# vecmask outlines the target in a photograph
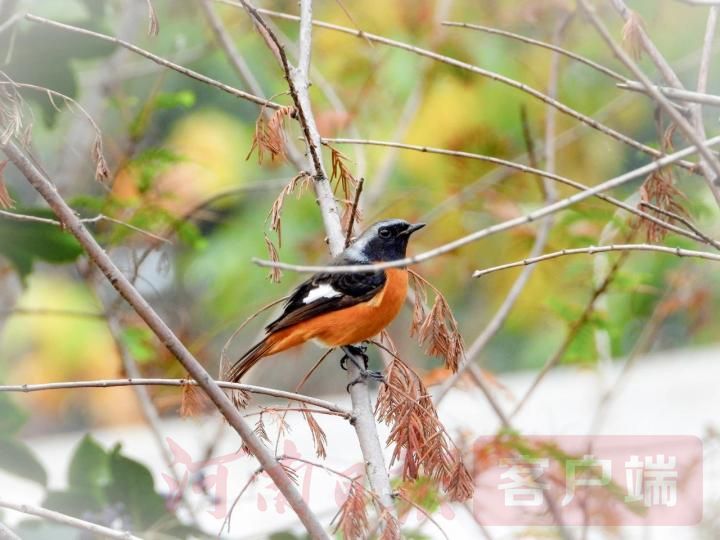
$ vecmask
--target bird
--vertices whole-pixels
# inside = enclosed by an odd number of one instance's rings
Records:
[[[366,378],[382,380],[380,372],[367,371],[366,345],[359,345],[381,332],[398,314],[406,298],[408,287],[408,272],[406,266],[350,273],[318,272],[302,283],[289,295],[281,315],[265,327],[266,335],[229,368],[225,380],[238,383],[250,369],[262,359],[311,341],[330,349],[340,347],[344,353],[340,366],[344,368],[349,358],[360,369],[360,376],[347,387]],[[405,259],[409,239],[412,234],[424,227],[424,223],[411,223],[402,219],[387,219],[375,223],[369,227],[351,244],[331,261],[329,266],[362,265]],[[359,366],[358,357],[363,360],[364,366]]]

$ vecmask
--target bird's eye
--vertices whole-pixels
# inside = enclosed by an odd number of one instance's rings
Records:
[[[386,239],[390,237],[391,235],[391,231],[387,228],[381,228],[378,233],[381,238],[385,238]]]

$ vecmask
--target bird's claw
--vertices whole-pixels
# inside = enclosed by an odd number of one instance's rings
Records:
[[[362,369],[359,376],[352,381],[346,386],[346,390],[350,393],[350,388],[356,384],[364,382],[368,380],[368,379],[383,383],[387,381],[386,380],[382,372],[370,370]]]

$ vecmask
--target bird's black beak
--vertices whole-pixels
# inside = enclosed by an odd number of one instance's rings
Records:
[[[403,234],[407,236],[411,236],[410,235],[426,226],[426,224],[424,223],[417,223],[409,226]]]

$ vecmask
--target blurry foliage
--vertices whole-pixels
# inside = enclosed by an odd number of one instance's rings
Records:
[[[75,261],[83,252],[82,248],[74,236],[55,225],[33,222],[22,222],[0,217],[0,254],[12,263],[18,273],[23,280],[30,274],[36,261],[42,261],[55,264],[69,263]],[[54,215],[51,211],[43,209],[16,208],[14,212],[54,220]]]
[[[151,471],[142,464],[123,455],[119,444],[107,451],[90,436],[86,435],[79,443],[72,457],[67,474],[67,488],[61,491],[49,490],[43,504],[47,508],[94,522],[103,525],[126,530],[145,531],[142,535],[148,538],[184,538],[198,533],[191,528],[181,524],[168,507],[168,500],[155,490]],[[18,528],[24,538],[47,538],[47,530],[35,535],[35,521],[27,521]],[[65,527],[57,526],[56,534],[62,534],[65,539]],[[81,534],[76,531],[72,537],[77,537]]]
[[[98,98],[103,104],[91,112],[100,119],[113,179],[109,193],[93,180],[89,171],[58,186],[84,217],[102,213],[174,241],[146,261],[138,285],[212,371],[228,334],[258,307],[282,295],[304,276],[285,272],[280,285],[268,283],[266,270],[251,265],[250,257],[266,257],[267,215],[281,188],[263,189],[262,182],[292,178],[299,172],[280,160],[245,159],[252,145],[259,108],[128,53],[111,82],[92,80],[116,48],[95,39],[22,23],[11,50],[4,46],[12,33],[0,34],[0,50],[9,50],[9,64],[1,69],[20,81],[45,85],[86,103]],[[351,125],[370,139],[394,139],[401,112],[420,84],[424,93],[403,141],[512,159],[525,152],[519,119],[519,108],[525,104],[533,133],[542,134],[546,106],[508,87],[465,71],[319,27],[314,32],[313,65],[334,88],[348,112],[335,111],[314,74],[310,95],[322,132],[347,136]],[[410,247],[414,254],[543,204],[536,178],[516,173],[501,181],[485,178],[497,168],[477,161],[400,151],[390,179],[377,202],[365,210],[364,224],[390,215],[431,222]],[[694,280],[683,285],[688,314],[677,308],[664,319],[658,347],[716,343],[720,321],[693,315],[718,308],[720,283],[708,265],[659,255],[633,254],[611,285],[605,303],[573,341],[562,362],[592,366],[597,357],[593,331],[608,331],[614,356],[626,356],[667,289],[680,287],[671,277],[692,264]],[[316,18],[418,44],[545,90],[551,53],[504,38],[456,28],[437,29],[432,1],[400,0],[349,4],[352,22],[337,2],[317,4]],[[484,351],[482,361],[491,369],[506,370],[541,366],[555,351],[592,292],[595,259],[580,256],[541,263],[502,330]],[[12,318],[2,331],[0,377],[15,383],[120,375],[119,361],[103,322],[40,317]],[[519,271],[511,270],[472,281],[472,270],[525,257],[534,239],[534,224],[469,245],[418,268],[445,296],[469,344],[499,306]],[[81,253],[72,239],[60,228],[0,220],[0,253],[29,284],[19,303],[24,307],[95,308],[72,265]],[[198,9],[156,1],[163,31],[155,38],[145,36],[145,16],[130,41],[229,84],[243,87],[214,40]],[[659,144],[651,107],[643,96],[623,97],[611,81],[586,67],[562,58],[558,99],[589,115],[605,111],[604,122],[649,144]],[[648,159],[562,115],[557,116],[558,133],[574,130],[576,140],[564,134],[558,152],[558,173],[592,185]],[[496,26],[548,41],[559,16],[573,2],[484,2],[482,11],[472,0],[456,0],[446,18]],[[633,2],[648,28],[674,28],[673,32],[653,32],[653,37],[684,79],[695,81],[696,64],[686,56],[698,48],[704,15],[677,3]],[[318,263],[327,260],[322,223],[311,191],[299,198],[288,197],[282,210],[283,241],[278,254],[284,261]],[[597,244],[610,222],[620,236],[629,232],[631,221],[603,202],[590,199],[558,215],[547,250]],[[216,6],[267,95],[286,106],[290,103],[279,69],[243,13],[227,6]],[[42,93],[26,93],[29,107],[48,122],[34,125],[33,138],[41,160],[51,174],[64,160],[85,159],[85,148],[58,155],[70,127],[82,120],[66,107],[57,112]],[[28,0],[29,8],[41,15],[116,35],[123,12],[117,2]],[[86,420],[125,421],[135,412],[134,407],[103,414],[99,393],[88,391],[69,396],[49,393],[29,397],[49,419],[73,411],[72,424]],[[104,221],[93,225],[93,233],[131,275],[136,261],[155,241],[127,227]],[[179,375],[138,323],[131,321],[122,338],[146,373]],[[675,187],[689,196],[682,204],[704,230],[716,232],[715,214],[695,180],[678,171]],[[566,30],[565,47],[620,69],[599,40],[577,16]],[[351,173],[357,177],[362,155],[367,159],[365,194],[370,191],[388,149],[339,145]],[[394,338],[420,368],[435,365],[413,346],[407,335],[411,317],[405,312],[393,326]],[[294,386],[316,352],[310,348],[296,373],[274,369],[263,373],[263,383]],[[9,166],[5,176],[10,192],[20,208],[33,208],[37,202]],[[264,324],[259,317],[240,334],[228,354],[238,354]],[[298,36],[295,21],[274,21],[292,40]],[[268,7],[295,13],[295,2],[274,0]],[[290,120],[284,133],[289,141],[297,141],[299,130]],[[637,183],[613,193],[621,199],[637,193]],[[617,38],[623,25],[608,15]],[[437,207],[452,195],[459,198],[440,211]],[[678,239],[670,234],[663,243],[676,246]],[[559,185],[561,198],[574,191]],[[641,58],[641,65],[652,73],[648,58]],[[720,75],[711,69],[711,88]],[[458,195],[476,181],[477,189]]]

